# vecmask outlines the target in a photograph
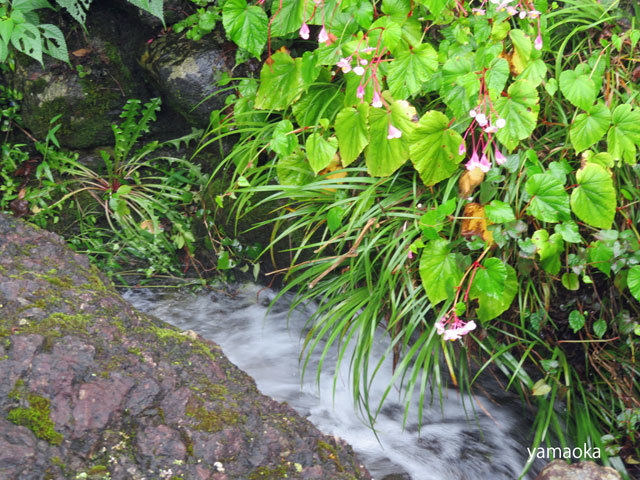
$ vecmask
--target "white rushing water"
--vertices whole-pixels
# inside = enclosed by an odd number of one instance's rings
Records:
[[[339,436],[352,445],[376,480],[391,479],[434,480],[515,480],[526,462],[528,425],[527,415],[519,404],[499,405],[480,395],[476,395],[475,416],[470,400],[463,403],[457,390],[443,390],[443,406],[441,410],[438,399],[423,410],[423,426],[418,432],[417,401],[412,405],[412,413],[403,431],[404,405],[395,394],[390,395],[376,423],[378,438],[355,412],[348,377],[348,357],[343,361],[334,396],[332,389],[335,356],[327,355],[318,388],[316,381],[315,364],[311,363],[303,385],[298,361],[302,344],[301,333],[312,310],[296,311],[289,317],[287,301],[281,301],[266,315],[268,305],[276,293],[255,285],[244,285],[231,295],[217,292],[161,292],[143,289],[126,291],[123,296],[139,309],[183,329],[190,329],[219,344],[230,360],[253,377],[262,392],[278,400],[287,402],[301,414],[305,416],[324,433]],[[391,377],[391,366],[385,366],[377,375],[371,390],[371,397],[375,406]],[[378,355],[385,351],[386,345],[380,344]]]

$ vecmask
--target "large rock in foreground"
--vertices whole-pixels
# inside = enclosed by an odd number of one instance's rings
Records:
[[[72,253],[57,236],[0,215],[0,478],[13,480],[81,478],[201,480],[260,479],[370,479],[345,442],[322,434],[290,408],[259,393],[252,379],[229,362],[218,346],[190,332],[183,332],[134,310],[106,283],[83,256]]]

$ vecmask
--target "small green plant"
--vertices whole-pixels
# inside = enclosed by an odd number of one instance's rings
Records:
[[[192,0],[192,2],[198,6],[196,13],[190,15],[173,26],[173,30],[178,34],[186,30],[186,37],[192,40],[197,41],[214,30],[221,17],[220,12],[220,8],[217,2],[209,0]]]
[[[194,239],[188,207],[199,203],[198,187],[204,181],[199,167],[181,158],[166,156],[149,157],[159,149],[178,148],[199,137],[199,130],[180,138],[162,143],[155,141],[136,146],[153,121],[160,106],[160,99],[153,99],[143,106],[139,100],[129,100],[122,111],[122,124],[113,126],[115,145],[112,152],[101,151],[103,170],[95,170],[82,164],[77,157],[50,150],[41,165],[63,179],[57,186],[64,194],[55,202],[38,213],[41,219],[56,217],[59,211],[70,204],[76,208],[76,233],[70,241],[74,246],[99,260],[108,271],[118,271],[121,267],[120,263],[127,257],[142,260],[146,266],[144,272],[149,276],[157,272],[176,272],[178,262],[174,255],[183,248],[189,256],[193,251]]]

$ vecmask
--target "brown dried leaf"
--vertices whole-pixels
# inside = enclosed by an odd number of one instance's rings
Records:
[[[487,230],[487,221],[483,206],[477,203],[469,203],[465,206],[461,228],[461,236],[469,239],[475,236],[479,236],[489,245],[493,244],[493,237],[491,232]]]
[[[459,193],[460,197],[465,198],[470,197],[477,186],[481,184],[485,177],[485,173],[479,168],[475,168],[471,171],[467,170],[461,175],[459,182]]]
[[[328,166],[319,172],[318,175],[327,175],[327,179],[339,179],[343,178],[347,176],[347,172],[341,171],[335,173],[331,173],[343,168],[342,166],[340,154],[336,153],[331,161]],[[335,192],[336,189],[332,188],[325,189],[331,192]]]
[[[82,48],[74,51],[71,53],[76,57],[83,57],[91,53],[91,49],[86,48]]]

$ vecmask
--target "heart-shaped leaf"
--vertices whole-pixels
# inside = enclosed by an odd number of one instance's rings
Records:
[[[595,227],[603,229],[607,229],[611,228],[615,216],[616,208],[616,194],[611,174],[601,166],[596,164],[586,164],[583,168],[579,169],[576,175],[578,187],[574,189],[571,195],[571,209],[581,220]]]
[[[494,107],[500,117],[506,120],[505,127],[499,130],[497,134],[498,139],[510,152],[514,150],[520,140],[524,139],[529,137],[535,128],[539,109],[537,91],[533,84],[526,80],[517,80],[508,88],[508,96],[498,98],[494,104]]]
[[[526,183],[526,192],[533,197],[527,209],[528,213],[543,221],[550,222],[557,222],[569,217],[569,198],[561,182],[553,175],[549,173],[533,175]]]
[[[596,86],[592,79],[586,74],[579,74],[573,70],[565,70],[560,74],[559,81],[560,89],[566,98],[574,105],[588,111],[595,101],[596,95]]]
[[[611,116],[609,109],[604,104],[596,104],[586,113],[578,114],[569,131],[571,142],[577,153],[584,151],[599,141],[607,131],[610,124]]]
[[[451,176],[457,169],[464,156],[459,154],[459,148],[463,141],[461,135],[453,130],[448,128],[449,120],[445,115],[437,111],[429,111],[419,121],[410,138],[410,158],[415,168],[419,173],[422,180],[427,186],[433,185]]]

